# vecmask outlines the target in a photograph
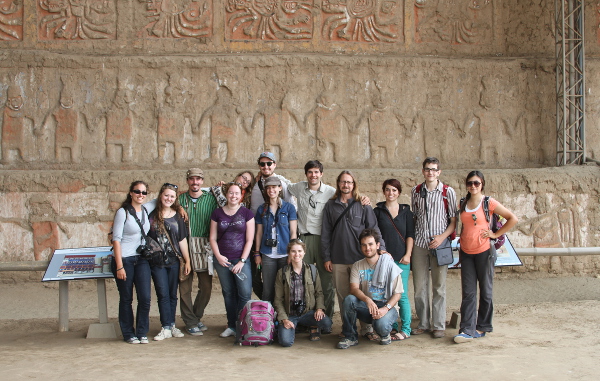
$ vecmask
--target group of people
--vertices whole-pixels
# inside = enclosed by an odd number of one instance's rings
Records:
[[[317,160],[308,161],[304,168],[306,181],[294,183],[275,173],[276,159],[274,153],[262,152],[258,159],[259,172],[256,178],[250,170],[238,174],[233,181],[203,189],[204,175],[202,169],[192,168],[186,174],[188,190],[177,195],[178,186],[167,183],[162,186],[157,199],[145,203],[149,186],[140,180],[132,183],[126,200],[116,213],[113,228],[113,269],[120,295],[119,320],[124,340],[129,343],[148,343],[151,278],[155,286],[162,328],[153,340],[185,336],[174,324],[179,289],[181,316],[188,334],[198,336],[208,329],[201,321],[212,291],[212,275],[207,271],[191,271],[190,249],[210,256],[221,285],[228,323],[220,337],[235,336],[237,315],[255,292],[258,298],[271,302],[277,313],[277,338],[282,346],[292,346],[299,326],[306,326],[312,342],[331,332],[336,295],[343,323],[337,348],[345,349],[358,344],[357,320],[363,322],[360,336],[384,345],[424,333],[440,338],[445,336],[446,304],[445,285],[448,265],[439,265],[433,252],[447,241],[456,228],[458,216],[461,222],[460,255],[462,282],[461,327],[455,343],[465,343],[492,331],[492,286],[496,254],[491,241],[510,230],[517,222],[516,216],[491,197],[484,197],[485,179],[480,171],[472,171],[466,178],[467,196],[458,204],[455,191],[438,179],[441,173],[439,160],[429,156],[423,163],[424,182],[411,190],[411,205],[397,203],[403,188],[397,179],[384,180],[381,188],[385,199],[372,208],[369,198],[360,194],[357,179],[351,171],[342,171],[337,177],[335,187],[322,183],[323,165]],[[147,237],[154,238],[165,252],[162,263],[151,263],[140,255]],[[408,279],[412,269],[415,306],[419,324],[411,329],[411,308],[408,296]],[[494,212],[507,219],[504,225],[495,233],[488,222]],[[138,301],[135,325],[132,304],[134,287]],[[193,277],[198,278],[198,293],[192,302]],[[477,282],[480,290],[479,311],[477,307]]]

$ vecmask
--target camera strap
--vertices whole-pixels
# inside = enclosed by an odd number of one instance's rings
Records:
[[[334,231],[335,233],[335,230],[338,224],[342,218],[351,208],[357,201],[355,198],[346,208],[340,215],[337,219],[334,225],[332,231],[332,235]]]
[[[144,206],[140,207],[142,208],[142,223],[137,216],[136,212],[132,205],[128,205],[127,210],[133,217],[139,226],[140,227],[142,236],[147,243],[147,236],[144,230],[143,225],[145,222],[145,214],[148,214],[147,211]]]

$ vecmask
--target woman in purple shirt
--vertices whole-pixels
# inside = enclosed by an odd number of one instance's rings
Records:
[[[227,204],[221,208],[215,209],[211,216],[210,235],[209,240],[216,262],[214,266],[221,284],[227,316],[227,327],[219,336],[226,337],[235,335],[236,320],[239,312],[251,297],[252,289],[251,269],[250,264],[247,260],[250,254],[255,228],[254,216],[250,210],[241,205],[242,197],[242,184],[232,182],[224,185],[224,192],[227,199]]]

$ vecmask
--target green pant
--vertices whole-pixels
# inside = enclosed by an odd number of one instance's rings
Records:
[[[321,235],[301,235],[301,239],[307,246],[304,262],[308,264],[315,264],[317,268],[324,295],[325,313],[328,317],[333,318],[335,301],[335,294],[332,279],[332,273],[329,272],[324,268],[323,259],[321,255]]]
[[[411,333],[411,320],[412,322],[411,307],[408,292],[408,282],[410,274],[410,264],[402,264],[399,262],[395,262],[402,271],[401,275],[404,291],[398,303],[399,309],[399,316],[402,323],[400,331],[406,333],[409,337]],[[397,328],[397,324],[395,324],[393,328]]]

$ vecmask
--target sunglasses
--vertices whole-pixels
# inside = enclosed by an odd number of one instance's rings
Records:
[[[474,226],[475,226],[477,225],[476,220],[477,222],[477,218],[476,214],[472,214],[471,216],[474,222]]]
[[[314,195],[311,195],[309,198],[308,203],[309,201],[309,206],[313,208],[314,209],[316,209],[316,203],[313,199]]]
[[[178,189],[178,186],[170,183],[165,183],[164,182],[163,187],[172,187],[176,189]]]
[[[132,190],[132,192],[139,195],[139,194],[146,195],[149,193],[146,191],[142,191],[138,189],[134,189],[136,190]]]
[[[481,182],[477,181],[468,181],[467,180],[466,185],[469,187],[473,186],[478,187],[482,184]]]
[[[274,162],[270,161],[268,162],[259,162],[259,166],[262,167],[266,166],[270,167],[272,166]]]

